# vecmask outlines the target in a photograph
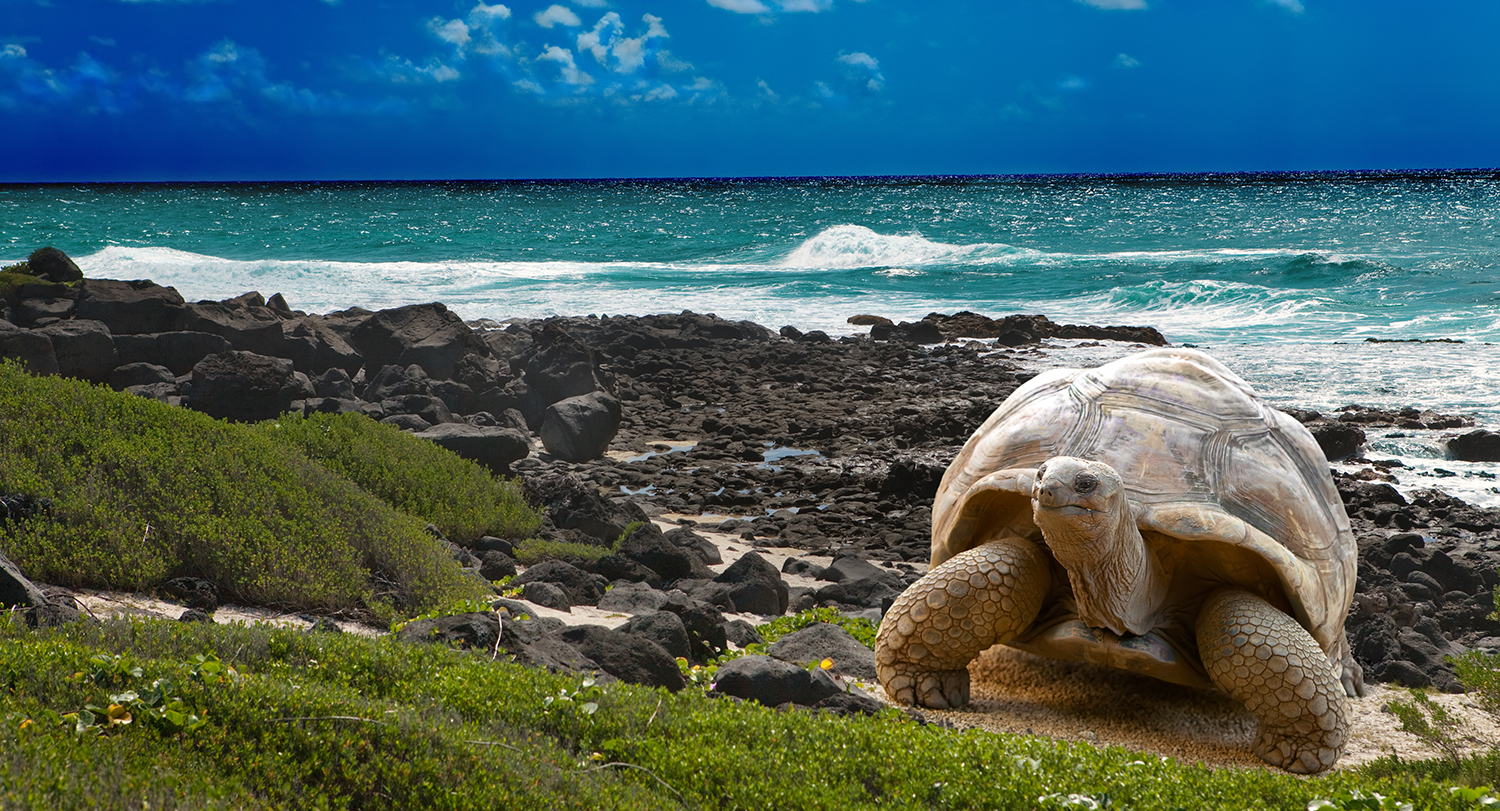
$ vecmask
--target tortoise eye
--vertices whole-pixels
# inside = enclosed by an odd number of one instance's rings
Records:
[[[1045,475],[1047,465],[1045,461],[1036,467],[1035,478],[1040,481]]]
[[[1074,482],[1074,490],[1079,493],[1089,493],[1095,490],[1099,484],[1099,480],[1094,475],[1084,472],[1077,475]]]

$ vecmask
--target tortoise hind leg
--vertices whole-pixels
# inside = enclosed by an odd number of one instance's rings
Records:
[[[1211,679],[1258,718],[1261,727],[1253,751],[1266,762],[1292,772],[1310,774],[1330,768],[1342,753],[1348,735],[1345,692],[1340,675],[1311,635],[1292,618],[1261,599],[1241,590],[1222,590],[1206,599],[1196,626],[1200,655]]]
[[[990,646],[1010,640],[1033,622],[1050,587],[1050,571],[1043,553],[1031,541],[1010,537],[983,544],[942,563],[899,595],[881,622],[876,645],[877,675],[886,692],[898,703],[942,709],[961,706],[969,701],[968,663]]]

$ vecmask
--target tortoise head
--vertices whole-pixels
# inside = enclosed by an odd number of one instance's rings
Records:
[[[1043,514],[1052,519],[1090,525],[1109,520],[1113,512],[1128,507],[1123,498],[1124,484],[1115,469],[1104,463],[1064,456],[1051,458],[1037,468],[1032,496],[1034,509],[1041,523]]]

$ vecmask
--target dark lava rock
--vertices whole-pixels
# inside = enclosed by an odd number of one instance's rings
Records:
[[[608,544],[615,542],[631,522],[646,520],[646,515],[633,505],[622,505],[604,498],[596,486],[586,483],[575,474],[553,473],[526,477],[523,483],[526,500],[542,509],[550,522],[560,529],[575,529],[598,541]]]
[[[523,585],[533,582],[550,582],[562,587],[572,605],[596,605],[601,595],[592,578],[588,573],[568,563],[558,560],[546,560],[529,567],[512,581],[512,585]]]
[[[124,281],[104,279],[86,279],[79,286],[77,318],[102,321],[114,335],[159,333],[172,331],[181,327],[185,311],[185,301],[174,288],[161,286],[148,280]]]
[[[738,619],[724,623],[723,627],[727,640],[742,649],[752,644],[763,644],[764,640],[753,625],[743,620]]]
[[[171,598],[189,607],[211,612],[215,611],[219,604],[217,589],[213,583],[202,578],[178,577],[167,581],[162,587],[162,591]]]
[[[521,598],[540,606],[571,613],[572,602],[563,587],[555,583],[544,581],[533,581],[524,584],[521,593]]]
[[[673,657],[657,643],[640,636],[592,625],[584,625],[563,630],[557,636],[597,663],[601,669],[622,681],[653,687],[664,687],[671,691],[680,690],[684,685],[681,672]]]
[[[429,427],[415,434],[463,457],[478,462],[497,474],[509,474],[511,464],[529,455],[531,448],[529,439],[519,432],[508,428],[482,428],[465,423],[451,422]]]
[[[785,613],[789,603],[788,587],[776,568],[755,552],[748,552],[715,578],[716,582],[729,586],[731,599],[739,610],[765,615],[781,615]]]
[[[58,374],[98,383],[107,381],[110,373],[118,364],[118,357],[110,331],[102,322],[87,320],[71,320],[51,324],[34,330],[51,341],[58,366]]]
[[[666,583],[694,576],[695,572],[706,573],[706,567],[681,548],[666,539],[660,528],[653,523],[647,522],[638,527],[620,542],[618,549],[619,554],[637,562],[658,573]]]
[[[16,607],[36,607],[45,606],[49,602],[40,589],[25,577],[14,563],[0,553],[0,606],[9,608]]]
[[[202,301],[186,305],[182,322],[184,330],[214,334],[224,338],[235,350],[278,357],[283,354],[283,332],[281,319],[267,307],[241,301],[232,300],[224,302]]]
[[[1318,419],[1305,424],[1328,460],[1337,460],[1346,458],[1356,453],[1366,440],[1366,433],[1355,424],[1338,420]]]
[[[429,619],[418,619],[404,625],[397,633],[397,637],[406,641],[440,642],[450,646],[468,649],[491,650],[495,647],[500,626],[497,616],[491,612],[476,612]],[[507,632],[513,623],[506,622]]]
[[[567,398],[547,406],[539,431],[540,438],[547,451],[558,458],[571,462],[584,462],[602,456],[617,433],[621,419],[620,403],[605,392],[597,391],[588,394]]]
[[[627,583],[614,586],[601,596],[597,605],[599,610],[633,615],[644,614],[658,611],[666,604],[668,599],[665,593],[644,583]]]
[[[1464,461],[1485,462],[1500,462],[1500,433],[1483,429],[1478,429],[1460,435],[1447,440],[1446,447],[1449,454],[1455,459]]]
[[[596,560],[582,563],[580,567],[592,573],[597,574],[610,582],[625,581],[631,584],[641,584],[653,589],[660,589],[666,584],[663,578],[655,571],[632,559],[619,554],[607,554]]]
[[[816,680],[808,670],[768,656],[752,655],[734,659],[718,668],[713,689],[718,692],[774,707],[787,703],[811,706],[842,691],[828,679]]]
[[[833,660],[833,672],[872,683],[876,678],[874,651],[855,639],[840,626],[830,623],[817,623],[786,636],[771,645],[768,650],[770,656],[801,666],[820,662],[825,658]]]
[[[658,644],[671,656],[686,659],[691,658],[690,640],[685,625],[678,615],[669,611],[655,611],[634,616],[618,628],[621,632],[646,638]]]
[[[35,375],[55,375],[59,373],[58,361],[51,340],[46,336],[31,330],[19,328],[8,321],[0,320],[0,359],[12,359],[18,361],[28,373]]]
[[[190,623],[214,623],[214,618],[212,613],[196,608],[188,608],[181,613],[177,618],[179,622]]]
[[[487,351],[468,326],[440,302],[407,306],[381,311],[372,315],[350,334],[349,341],[370,367],[377,368],[392,364],[405,367],[415,363],[436,379],[450,379],[461,358],[469,351]]]
[[[484,579],[491,581],[498,581],[504,578],[517,576],[517,563],[511,556],[502,551],[495,549],[481,552],[479,572]]]
[[[244,351],[233,351],[205,358],[193,367],[191,391],[184,401],[185,405],[221,419],[249,422],[271,419],[288,410],[298,386],[291,361]]]
[[[813,705],[815,710],[841,716],[863,715],[868,716],[874,715],[881,711],[886,705],[871,697],[848,692],[839,692]]]
[[[78,281],[83,278],[82,271],[70,257],[59,249],[49,246],[34,250],[27,259],[30,274],[54,283],[63,284]]]

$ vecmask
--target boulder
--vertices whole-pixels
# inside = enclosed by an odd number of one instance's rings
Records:
[[[816,680],[808,670],[768,656],[752,655],[735,659],[719,667],[715,676],[714,691],[774,707],[787,703],[811,706],[842,691],[824,673],[822,680]]]
[[[433,424],[418,415],[412,414],[396,414],[382,417],[378,420],[384,424],[391,425],[403,431],[418,433],[433,427]]]
[[[598,626],[584,625],[563,630],[558,636],[597,664],[607,673],[625,682],[653,687],[663,687],[671,691],[680,690],[684,685],[680,670],[673,657],[657,643],[645,638]]]
[[[205,358],[193,367],[191,390],[184,405],[222,419],[249,422],[272,419],[288,409],[298,388],[291,361],[243,351],[232,351]]]
[[[1337,460],[1346,458],[1356,453],[1366,440],[1366,434],[1358,425],[1345,421],[1320,418],[1304,423],[1322,450],[1327,460]]]
[[[76,303],[72,291],[68,291],[68,295],[56,296],[42,294],[20,295],[12,307],[11,317],[17,324],[34,325],[43,325],[57,319],[64,319],[72,317],[76,310]]]
[[[834,673],[873,683],[876,678],[876,659],[873,651],[855,639],[840,626],[830,623],[817,623],[782,638],[769,647],[768,652],[771,656],[796,665],[805,666],[827,659],[832,659]]]
[[[80,284],[77,311],[77,318],[94,320],[104,323],[114,335],[161,333],[175,330],[181,327],[186,307],[184,300],[174,288],[161,286],[147,280],[125,281],[106,279],[87,279]]]
[[[723,562],[720,552],[716,544],[693,531],[690,527],[682,526],[665,532],[664,537],[669,541],[699,558],[706,565],[717,565]]]
[[[534,581],[523,584],[521,598],[537,605],[561,611],[571,612],[572,602],[569,598],[567,593],[559,584],[543,581]]]
[[[451,379],[459,361],[469,351],[485,352],[484,346],[465,323],[441,303],[428,303],[401,307],[378,312],[365,319],[350,335],[350,344],[359,352],[368,367],[379,368],[392,363],[404,367],[413,364],[420,366],[432,377],[438,379]]]
[[[515,577],[518,571],[516,561],[507,553],[497,550],[490,550],[481,552],[479,573],[487,581],[498,581],[508,577]]]
[[[283,349],[283,332],[281,319],[267,307],[225,302],[204,302],[186,305],[182,327],[188,331],[209,333],[225,338],[234,349],[269,356],[281,356]]]
[[[405,641],[439,642],[453,647],[482,650],[494,650],[497,637],[501,630],[499,619],[493,612],[474,612],[436,618],[415,620],[406,624],[395,635]],[[508,631],[512,623],[505,623]]]
[[[332,369],[339,369],[352,376],[364,365],[364,361],[343,335],[329,325],[328,320],[320,315],[295,316],[282,322],[283,353],[293,361],[299,371],[316,375]],[[275,308],[267,307],[281,319],[287,316]]]
[[[602,380],[594,352],[566,330],[558,320],[549,320],[534,334],[532,347],[521,361],[523,388],[516,391],[521,409],[530,424],[540,426],[546,406],[568,398],[608,389]]]
[[[2,554],[0,554],[0,607],[11,608],[41,607],[48,604],[48,600],[39,588],[26,578],[15,564]]]
[[[59,249],[49,246],[34,250],[28,258],[27,264],[32,275],[54,283],[69,283],[81,280],[83,276],[82,271],[70,257]]]
[[[523,585],[533,582],[550,582],[562,587],[572,605],[596,605],[601,595],[591,576],[587,573],[569,563],[558,560],[545,560],[529,567],[512,581],[512,585]]]
[[[388,415],[410,414],[420,417],[430,425],[438,425],[462,422],[451,413],[443,401],[430,395],[410,394],[379,401],[379,406]]]
[[[892,571],[879,568],[863,558],[853,554],[840,554],[833,559],[831,563],[816,575],[816,579],[834,582],[842,582],[873,578],[897,587],[902,586],[898,577]]]
[[[372,402],[377,402],[409,395],[432,395],[431,379],[421,367],[414,364],[404,367],[393,364],[378,368],[368,380],[361,395],[363,399]]]
[[[577,530],[594,539],[608,543],[615,542],[631,522],[646,520],[646,516],[637,505],[616,503],[602,496],[596,487],[571,474],[549,474],[538,476],[528,476],[523,483],[527,502],[538,506],[555,526],[561,529]]]
[[[105,325],[97,321],[81,320],[73,320],[46,325],[34,331],[51,340],[58,367],[59,374],[94,382],[106,382],[111,371],[118,365],[118,358],[111,333]]]
[[[546,408],[539,431],[540,438],[546,450],[552,455],[569,462],[583,462],[601,457],[618,431],[621,420],[621,410],[618,400],[604,392],[598,391],[568,398],[553,403]]]
[[[657,572],[634,560],[619,554],[609,554],[583,565],[586,570],[599,575],[611,582],[623,581],[633,584],[641,584],[657,590],[665,585],[665,581]]]
[[[665,538],[660,528],[650,521],[642,524],[621,540],[617,551],[620,555],[635,561],[657,573],[668,583],[695,575],[694,560],[688,553]]]
[[[211,613],[217,609],[219,602],[216,586],[211,582],[202,578],[186,577],[178,577],[167,581],[162,587],[162,591],[171,598],[189,607]]]
[[[345,400],[356,400],[353,383],[348,373],[340,368],[329,368],[314,381],[314,389],[317,397]]]
[[[763,644],[764,640],[753,625],[743,620],[737,619],[724,623],[723,628],[727,640],[742,649],[752,644]]]
[[[58,363],[52,342],[46,335],[18,327],[7,321],[0,321],[0,359],[12,359],[18,361],[27,372],[34,375],[54,375],[59,373]]]
[[[738,609],[763,615],[780,615],[785,613],[789,603],[788,587],[775,567],[755,552],[747,552],[714,580],[729,586],[731,598]]]
[[[168,367],[176,375],[188,374],[202,361],[207,357],[230,352],[233,348],[225,337],[211,333],[186,330],[175,332],[165,332],[154,336],[159,354],[156,358],[148,361]]]
[[[856,607],[882,609],[902,591],[899,586],[893,586],[883,580],[874,577],[837,583],[818,589],[814,595],[819,602],[829,602]]]
[[[500,474],[508,474],[510,464],[526,457],[530,452],[530,440],[521,432],[507,428],[483,428],[460,422],[452,422],[433,426],[417,433],[419,437],[429,440],[464,458],[475,461]]]
[[[1448,452],[1455,460],[1479,462],[1500,462],[1500,433],[1483,429],[1478,429],[1447,439],[1446,446]]]
[[[602,611],[634,615],[652,613],[661,609],[667,602],[667,594],[644,583],[628,583],[613,586],[600,597],[597,607]]]
[[[688,633],[682,619],[676,614],[669,611],[657,611],[634,616],[617,629],[621,632],[651,640],[662,647],[671,657],[689,659],[691,655]]]
[[[137,362],[119,366],[110,372],[108,379],[109,386],[116,390],[125,390],[132,387],[145,386],[156,384],[170,384],[175,390],[176,378],[171,371],[164,366],[148,363]]]

